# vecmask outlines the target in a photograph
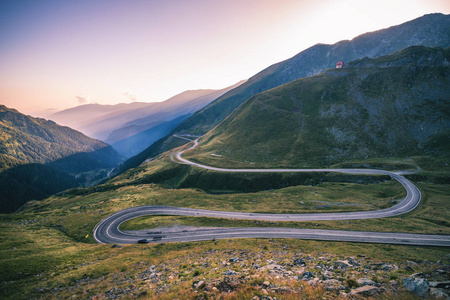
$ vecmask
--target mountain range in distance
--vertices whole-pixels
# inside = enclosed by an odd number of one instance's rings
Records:
[[[242,81],[234,85],[220,90],[191,90],[183,92],[163,102],[147,103],[137,103],[110,105],[88,104],[61,111],[50,116],[51,120],[78,130],[91,137],[102,140],[110,144],[120,153],[126,157],[134,156],[149,146],[154,142],[168,134],[185,119],[195,112],[230,90],[246,81]]]
[[[125,158],[136,154],[167,134],[183,120],[197,110],[229,90],[242,83],[220,90],[196,90],[184,92],[161,103],[138,103],[111,105],[102,105],[94,104],[81,106],[58,113],[56,119],[61,118],[66,123],[90,129],[114,130],[108,140],[115,146],[112,147],[106,143],[89,137],[67,126],[61,126],[53,121],[40,118],[33,118],[1,104],[0,109],[0,212],[13,212],[29,200],[39,200],[69,188],[89,186],[108,178]],[[125,121],[126,123],[115,132],[114,128]],[[119,153],[114,148],[119,149]]]

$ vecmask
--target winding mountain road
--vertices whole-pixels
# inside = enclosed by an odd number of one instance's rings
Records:
[[[400,215],[414,210],[419,204],[421,199],[421,194],[418,188],[403,176],[389,171],[369,169],[239,169],[217,168],[192,162],[180,157],[184,152],[193,149],[199,144],[196,139],[191,148],[176,153],[176,158],[171,157],[174,162],[192,165],[200,168],[223,172],[247,172],[251,173],[286,172],[331,172],[353,174],[387,175],[400,182],[407,192],[405,198],[399,203],[389,208],[372,211],[367,211],[336,213],[277,214],[259,213],[230,212],[163,206],[145,206],[129,208],[118,212],[102,220],[94,230],[94,239],[100,243],[135,243],[141,239],[146,239],[150,242],[183,242],[217,239],[242,238],[292,238],[322,240],[380,243],[440,246],[450,246],[450,235],[429,235],[409,233],[396,233],[330,230],[308,229],[278,228],[259,227],[255,228],[190,228],[178,232],[168,231],[153,231],[121,232],[118,226],[126,221],[138,217],[148,215],[162,215],[208,217],[255,220],[278,221],[310,221],[367,219],[380,218]]]

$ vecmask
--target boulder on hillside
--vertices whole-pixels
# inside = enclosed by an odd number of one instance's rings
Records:
[[[377,284],[373,281],[367,278],[361,278],[357,280],[357,283],[361,286],[376,286]]]
[[[336,260],[334,267],[338,269],[347,269],[348,267],[352,267],[352,266],[348,260],[338,260],[337,262]]]
[[[306,262],[301,258],[297,258],[293,260],[293,263],[298,266],[306,266]]]
[[[430,289],[430,285],[426,279],[410,277],[406,277],[408,278],[403,278],[403,284],[406,289],[415,294],[423,298],[428,297]]]
[[[364,286],[354,289],[351,290],[351,295],[358,295],[366,297],[368,296],[372,296],[380,292],[380,288],[373,286],[368,285]]]
[[[439,288],[430,288],[430,294],[437,298],[442,299],[449,300],[450,298],[450,297],[443,289]]]

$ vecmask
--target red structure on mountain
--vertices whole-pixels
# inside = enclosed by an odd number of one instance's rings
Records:
[[[336,68],[344,68],[345,67],[345,63],[342,61],[338,61],[336,64]]]

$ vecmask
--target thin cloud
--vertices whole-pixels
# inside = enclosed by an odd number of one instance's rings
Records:
[[[77,96],[75,97],[80,105],[85,104],[91,103],[90,102],[90,98],[89,96],[85,96],[79,95],[81,96]]]
[[[138,98],[137,98],[136,94],[132,93],[128,91],[127,91],[123,94],[132,102],[136,102]]]

